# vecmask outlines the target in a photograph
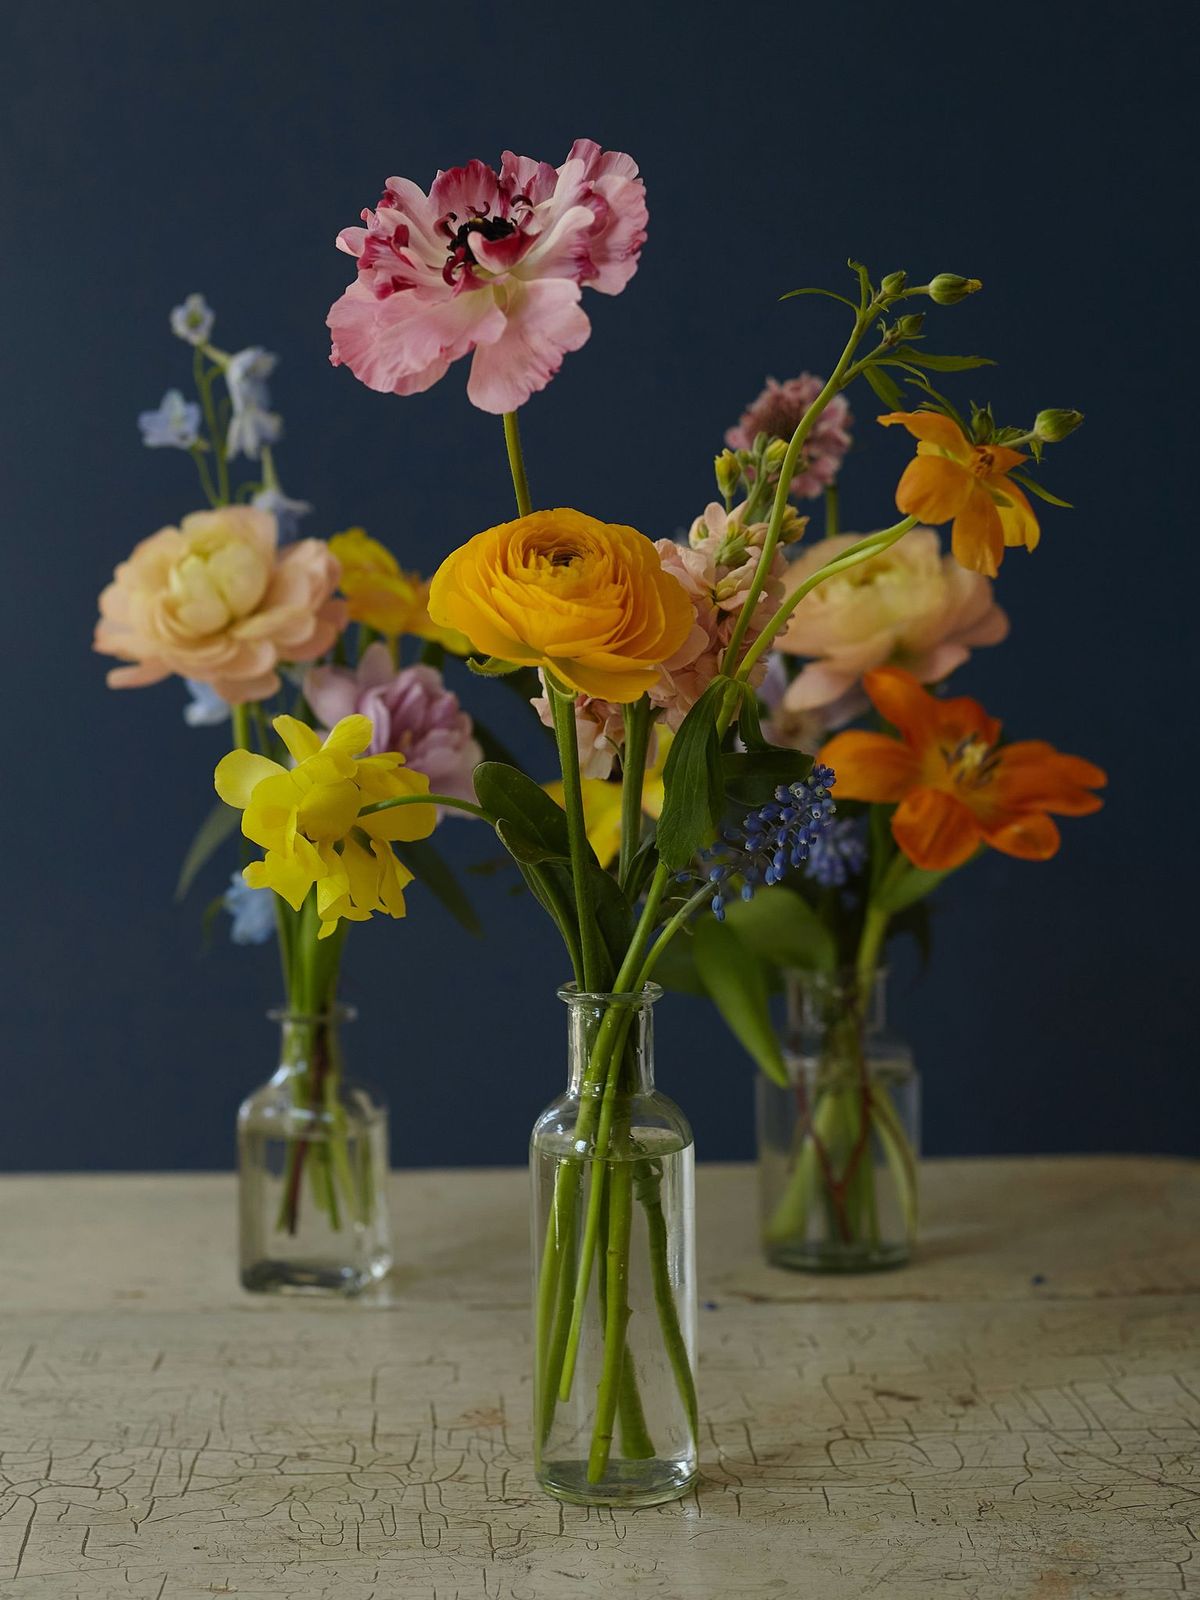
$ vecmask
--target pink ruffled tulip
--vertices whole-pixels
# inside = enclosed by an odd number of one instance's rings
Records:
[[[1008,634],[1008,618],[994,600],[991,581],[942,554],[937,532],[919,526],[883,553],[821,584],[800,603],[776,647],[783,653],[810,658],[785,691],[776,719],[817,713],[827,730],[842,727],[868,706],[860,681],[865,672],[887,664],[901,666],[923,683],[939,682],[967,660],[972,648],[1000,643]],[[788,568],[787,587],[793,590],[821,566],[857,542],[858,534],[843,534],[810,547]]]
[[[474,801],[473,770],[483,758],[482,748],[473,736],[473,724],[454,693],[447,689],[438,670],[424,664],[396,670],[386,645],[377,641],[364,652],[356,670],[331,666],[315,667],[305,676],[304,695],[324,726],[332,727],[344,717],[357,713],[369,717],[374,730],[368,753],[401,752],[410,766],[429,777],[431,792]]]
[[[346,364],[362,382],[378,391],[412,395],[438,382],[452,362],[473,352],[467,396],[480,409],[494,413],[512,412],[555,375],[566,352],[580,348],[590,334],[590,323],[579,303],[584,285],[609,295],[619,293],[636,269],[647,220],[644,187],[632,158],[580,139],[559,168],[505,152],[499,174],[479,160],[438,174],[428,195],[408,179],[390,178],[377,209],[362,212],[365,227],[347,228],[338,237],[337,246],[358,260],[358,277],[329,312],[333,364]]]

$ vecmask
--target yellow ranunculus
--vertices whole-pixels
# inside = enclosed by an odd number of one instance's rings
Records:
[[[679,581],[664,570],[655,544],[631,527],[603,523],[571,508],[537,512],[478,534],[444,560],[432,582],[428,608],[435,623],[463,632],[479,652],[511,662],[541,667],[575,690],[616,703],[633,703],[657,681],[660,666],[682,646],[695,622],[692,604]]]
[[[339,587],[346,600],[350,619],[366,624],[390,639],[406,634],[440,643],[454,654],[467,655],[472,645],[461,633],[435,626],[428,614],[429,583],[414,573],[404,571],[390,551],[358,526],[331,537],[328,548],[341,565]]]
[[[216,769],[215,786],[222,801],[242,811],[242,833],[265,850],[264,858],[247,866],[242,875],[251,887],[272,889],[298,911],[315,884],[321,939],[331,934],[340,919],[362,921],[378,910],[397,918],[405,915],[404,889],[413,876],[394,856],[388,841],[424,839],[432,832],[438,816],[432,806],[408,805],[360,818],[360,809],[385,798],[429,792],[428,777],[404,765],[404,757],[396,752],[362,758],[373,734],[370,719],[356,714],[340,720],[323,742],[310,727],[289,716],[278,716],[272,724],[297,764],[289,769],[264,756],[240,748],[225,756]]]
[[[581,787],[587,838],[601,866],[607,868],[620,852],[622,787],[618,782],[583,777]],[[646,766],[642,788],[641,811],[655,820],[660,816],[664,800],[663,768],[674,735],[662,725],[656,728],[657,750],[654,761]],[[564,806],[564,785],[560,779],[544,785],[545,790],[560,806]]]

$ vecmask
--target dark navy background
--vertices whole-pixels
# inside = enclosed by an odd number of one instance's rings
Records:
[[[452,6],[214,0],[202,8],[12,0],[4,7],[3,304],[5,976],[1,1165],[6,1168],[166,1168],[228,1165],[235,1105],[274,1065],[265,1008],[278,998],[273,950],[234,950],[222,922],[206,955],[198,922],[228,863],[181,909],[170,898],[183,846],[208,807],[223,731],[186,729],[179,684],[113,694],[89,648],[97,592],[134,542],[202,503],[189,460],[141,447],[134,416],[189,378],[188,351],[168,334],[167,311],[193,289],[209,296],[226,349],[258,342],[281,355],[273,392],[289,429],[278,456],[285,487],[318,507],[305,530],[323,535],[358,521],[427,573],[453,544],[511,513],[499,421],[468,406],[463,365],[421,398],[380,397],[328,364],[324,313],[352,274],[332,240],[395,172],[428,184],[436,169],[511,148],[559,163],[577,134],[632,153],[644,168],[652,221],[641,270],[619,299],[585,295],[594,337],[522,415],[534,495],[663,535],[684,526],[710,496],[710,457],[765,375],[828,370],[844,336],[837,306],[777,297],[800,283],[845,288],[848,253],[884,271],[975,273],[986,292],[930,319],[934,348],[990,352],[1004,364],[955,388],[1023,422],[1041,405],[1080,406],[1089,421],[1051,460],[1048,481],[1078,509],[1045,514],[1042,548],[1009,554],[998,586],[1013,636],[959,675],[1011,729],[1100,760],[1114,779],[1103,814],[1067,824],[1061,855],[1042,867],[989,858],[964,874],[939,905],[935,965],[922,979],[903,961],[893,1011],[925,1071],[929,1151],[1196,1150],[1195,957],[1194,654],[1198,621],[1195,486],[1192,7],[1069,3],[977,13],[971,6],[832,5]],[[562,957],[543,918],[493,879],[472,881],[490,936],[474,943],[416,888],[406,924],[378,921],[349,940],[346,991],[361,1003],[351,1060],[389,1093],[401,1163],[519,1162],[531,1118],[563,1078]],[[693,1116],[703,1157],[751,1153],[751,1068],[698,1001],[660,1006],[659,1078]],[[859,445],[844,477],[847,527],[885,522],[908,441],[876,428],[868,390],[854,395]],[[469,681],[466,696],[532,760],[542,747],[503,688]],[[480,829],[454,821],[438,841],[463,865],[495,853]]]

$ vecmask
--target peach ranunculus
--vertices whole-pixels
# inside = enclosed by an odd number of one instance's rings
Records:
[[[784,654],[809,658],[781,697],[783,714],[817,713],[826,728],[842,727],[868,706],[860,683],[865,672],[887,664],[903,667],[922,683],[939,682],[966,661],[973,647],[1000,643],[1008,634],[1008,617],[994,601],[991,581],[942,554],[937,531],[919,526],[879,555],[824,582],[802,600],[775,647]],[[808,549],[789,567],[788,588],[794,588],[855,543],[859,536],[843,533]]]
[[[478,651],[502,661],[545,669],[574,690],[619,704],[636,701],[657,683],[660,666],[682,646],[693,626],[693,609],[681,584],[667,572],[653,543],[631,527],[603,523],[571,508],[535,512],[480,533],[448,556],[432,579],[428,612],[437,625],[463,632]]]
[[[141,542],[116,570],[113,582],[102,592],[93,648],[131,664],[111,669],[107,682],[114,688],[144,686],[176,674],[208,684],[225,700],[236,705],[267,698],[280,688],[279,663],[312,661],[330,649],[345,623],[345,604],[333,597],[340,572],[324,541],[309,538],[278,549],[276,518],[266,511],[240,505],[193,513]]]

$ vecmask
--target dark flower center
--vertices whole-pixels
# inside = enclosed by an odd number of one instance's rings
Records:
[[[473,209],[465,221],[460,221],[457,213],[450,211],[438,220],[437,228],[447,239],[447,260],[443,268],[443,276],[447,282],[452,284],[463,268],[475,265],[477,260],[472,248],[472,237],[477,236],[489,242],[497,241],[511,236],[519,231],[522,213],[533,209],[528,196],[518,195],[511,200],[511,211],[517,215],[517,221],[497,215],[489,215],[490,207]]]

